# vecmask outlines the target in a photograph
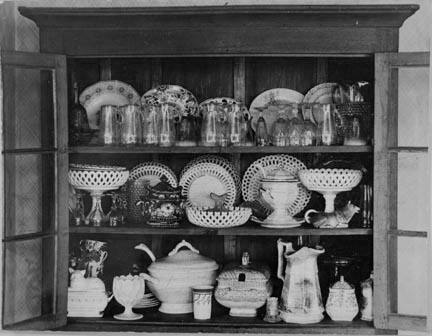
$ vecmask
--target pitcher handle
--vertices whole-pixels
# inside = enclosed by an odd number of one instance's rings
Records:
[[[191,251],[196,253],[199,254],[199,250],[195,249],[190,243],[184,240],[181,241],[181,242],[177,244],[175,248],[167,255],[170,256],[177,254],[181,247],[186,247],[191,250]]]
[[[284,258],[284,252],[293,252],[294,250],[292,247],[292,242],[284,243],[280,237],[277,242],[278,257],[277,276],[277,277],[283,281],[285,280],[283,272],[284,261],[283,256]]]

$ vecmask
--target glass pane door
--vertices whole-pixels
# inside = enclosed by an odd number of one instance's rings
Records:
[[[1,56],[3,135],[2,157],[4,172],[2,178],[4,194],[3,213],[3,299],[2,328],[32,329],[49,329],[66,324],[67,268],[67,157],[65,149],[67,136],[66,97],[66,77],[65,60],[64,56],[11,52],[3,52]]]
[[[432,260],[430,249],[430,172],[430,152],[428,146],[430,140],[429,101],[429,53],[390,53],[376,55],[375,65],[376,77],[375,95],[376,103],[375,132],[376,136],[375,151],[375,211],[376,215],[374,233],[375,276],[374,313],[376,328],[425,331],[429,307],[428,297],[430,282],[429,266]]]

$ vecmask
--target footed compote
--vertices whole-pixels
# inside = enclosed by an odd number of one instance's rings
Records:
[[[92,198],[92,207],[85,220],[85,224],[91,224],[95,226],[101,226],[106,217],[102,209],[101,202],[101,198],[104,192],[118,189],[124,184],[125,184],[129,176],[129,172],[124,167],[110,166],[84,165],[85,164],[71,164],[68,175],[69,182],[74,188],[89,191]]]
[[[362,178],[362,171],[353,169],[306,169],[299,171],[299,178],[303,185],[309,190],[318,192],[322,194],[325,200],[325,213],[334,213],[334,201],[338,193],[351,190],[359,184]]]
[[[143,315],[132,312],[132,307],[140,301],[144,295],[145,286],[144,279],[140,276],[136,275],[134,276],[130,275],[124,276],[118,276],[114,277],[113,282],[113,294],[116,300],[126,308],[123,313],[114,315],[114,318],[121,320],[136,320],[142,318]]]

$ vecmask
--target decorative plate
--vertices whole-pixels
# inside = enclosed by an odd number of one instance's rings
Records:
[[[261,179],[263,176],[263,169],[266,174],[282,166],[286,170],[292,175],[298,178],[298,172],[306,168],[305,164],[296,158],[292,156],[284,154],[280,155],[271,155],[263,157],[253,162],[248,168],[243,176],[242,185],[242,189],[243,199],[246,201],[253,201],[260,198],[259,192],[261,185]],[[309,201],[312,193],[303,186],[300,183],[298,186],[299,190],[297,198],[287,210],[289,215],[294,216],[305,208]],[[261,204],[266,207],[269,206],[265,203]]]
[[[135,180],[139,178],[144,177],[150,181],[150,186],[152,187],[161,181],[160,179],[163,175],[167,177],[168,181],[173,188],[177,187],[178,183],[175,173],[167,166],[163,164],[156,162],[144,162],[134,167],[130,172],[129,180]]]
[[[203,155],[196,158],[187,163],[185,167],[182,170],[180,174],[180,179],[186,171],[190,169],[193,166],[198,163],[209,163],[216,164],[220,166],[229,172],[233,178],[237,189],[236,201],[240,199],[241,193],[241,178],[239,173],[232,163],[232,162],[225,158],[220,156],[208,154],[209,155]]]
[[[120,106],[128,104],[134,104],[139,102],[140,97],[133,87],[123,82],[115,80],[111,80],[109,81],[100,81],[86,88],[81,94],[79,98],[80,103],[86,110],[90,128],[95,130],[99,129],[99,113],[101,105],[113,105]]]
[[[276,120],[279,109],[275,106],[277,105],[295,103],[302,103],[304,95],[294,90],[283,88],[275,88],[263,92],[256,97],[252,102],[249,109],[249,112],[252,117],[252,128],[256,131],[256,126],[258,118],[259,118],[260,110],[264,108],[266,110],[263,114],[268,130],[271,130],[273,124]]]
[[[227,207],[232,207],[236,201],[237,190],[234,179],[228,171],[217,164],[204,162],[205,163],[198,163],[188,169],[181,178],[179,184],[182,188],[182,195],[187,198],[187,205],[191,207],[199,207],[210,208],[214,207],[214,200],[211,199],[210,194],[213,193],[218,195],[227,194],[224,204]]]
[[[306,103],[332,104],[333,104],[333,91],[338,85],[337,83],[327,82],[329,83],[324,83],[317,85],[308,91],[304,97],[303,102]],[[314,119],[319,123],[323,120],[319,109],[312,109]]]
[[[228,105],[226,106],[239,105],[240,107],[241,112],[242,110],[243,115],[249,115],[249,112],[244,104],[232,98],[226,97],[218,97],[214,98],[210,98],[204,101],[199,104],[199,112],[201,116],[204,114],[204,107],[212,102],[219,105]]]
[[[176,85],[161,85],[146,92],[141,98],[141,103],[148,105],[159,105],[165,103],[170,105],[174,110],[174,117],[179,120],[183,116],[191,115],[192,116],[197,117],[199,112],[197,100],[191,92],[184,88],[180,86]]]

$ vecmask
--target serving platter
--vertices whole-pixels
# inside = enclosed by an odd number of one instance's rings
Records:
[[[173,110],[173,116],[177,121],[181,119],[182,116],[189,116],[198,117],[199,109],[198,101],[192,93],[186,89],[178,85],[160,85],[146,92],[141,98],[141,103],[144,105],[154,105],[169,104]]]
[[[252,118],[252,125],[253,130],[256,130],[256,126],[261,110],[263,110],[263,117],[266,122],[267,129],[271,131],[273,123],[277,120],[279,108],[278,106],[287,104],[298,103],[302,103],[304,96],[299,92],[291,89],[283,88],[275,88],[263,92],[258,95],[252,102],[249,108],[249,112]]]
[[[261,199],[260,195],[261,181],[264,175],[267,175],[271,172],[281,167],[293,176],[298,177],[298,172],[306,168],[305,164],[298,159],[292,156],[284,154],[278,155],[271,155],[263,157],[253,162],[247,169],[243,177],[242,184],[242,193],[244,201],[252,202],[256,200],[260,201]],[[287,211],[290,216],[294,216],[305,208],[309,201],[312,193],[306,189],[303,185],[298,184],[298,194],[295,200],[287,209]],[[260,204],[270,212],[274,209],[268,209],[269,205],[265,202],[260,202]]]
[[[217,164],[205,162],[195,164],[185,171],[180,180],[179,184],[182,188],[182,194],[187,200],[187,206],[194,207],[213,208],[215,204],[214,200],[210,196],[212,193],[218,195],[226,194],[224,206],[228,207],[232,207],[236,201],[237,189],[235,182],[231,174],[225,169]]]
[[[80,94],[79,99],[80,104],[86,109],[90,129],[97,130],[99,129],[100,108],[104,105],[111,105],[120,106],[139,102],[140,97],[134,88],[128,84],[117,80],[111,80],[107,81],[100,81],[88,87]]]

